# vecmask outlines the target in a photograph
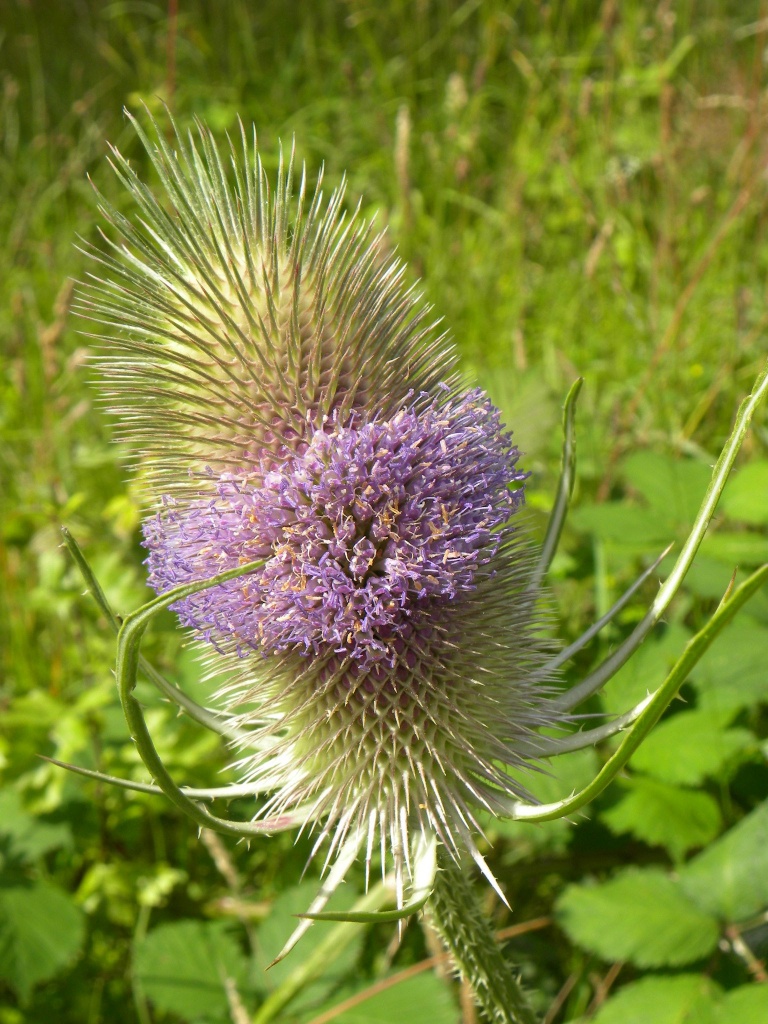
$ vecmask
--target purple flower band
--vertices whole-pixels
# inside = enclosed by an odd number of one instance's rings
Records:
[[[393,664],[402,642],[443,607],[476,588],[479,575],[492,573],[490,564],[509,529],[508,521],[523,499],[524,473],[515,468],[519,453],[500,423],[499,413],[479,389],[457,399],[418,402],[388,418],[364,422],[359,414],[343,425],[331,420],[281,465],[264,464],[261,475],[227,473],[218,478],[216,498],[179,503],[167,497],[164,509],[144,526],[151,584],[159,594],[179,584],[207,578],[248,561],[265,559],[264,570],[195,595],[173,606],[185,623],[221,649],[281,651],[319,654],[333,652],[353,659],[360,670],[382,662]]]

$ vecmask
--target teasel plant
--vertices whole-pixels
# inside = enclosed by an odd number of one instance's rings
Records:
[[[511,435],[485,393],[464,385],[454,349],[406,278],[406,269],[358,210],[346,212],[343,185],[328,196],[281,158],[273,188],[247,132],[221,150],[203,123],[184,134],[171,122],[171,143],[153,121],[149,133],[129,114],[163,189],[158,197],[115,148],[110,163],[135,204],[130,219],[99,195],[106,227],[99,247],[84,246],[94,269],[80,290],[79,310],[92,326],[101,396],[135,459],[148,513],[143,529],[153,600],[122,618],[114,613],[73,536],[65,528],[64,541],[117,638],[116,678],[127,726],[153,782],[145,785],[56,761],[75,772],[129,789],[163,794],[198,826],[246,840],[287,830],[310,834],[323,861],[324,884],[279,956],[284,958],[315,920],[336,921],[333,943],[355,923],[403,920],[421,910],[428,914],[489,1021],[530,1023],[536,1019],[514,970],[499,950],[466,876],[473,861],[503,901],[506,897],[477,846],[485,814],[537,822],[575,814],[609,785],[659,719],[699,657],[768,577],[765,566],[728,591],[706,626],[690,640],[662,685],[624,714],[588,728],[578,709],[627,661],[664,614],[692,563],[755,411],[768,387],[764,372],[740,408],[688,537],[644,618],[590,675],[565,690],[559,670],[612,621],[659,566],[664,552],[600,620],[564,649],[555,646],[545,580],[567,513],[575,472],[575,407],[582,381],[575,382],[564,403],[562,470],[544,542],[533,544],[522,511],[526,475]],[[192,790],[172,778],[159,756],[134,691],[140,673],[197,723],[221,735],[232,749],[237,785]],[[221,680],[216,708],[201,707],[141,655],[141,640],[157,615],[170,607],[200,653],[200,671]],[[556,757],[623,733],[621,741],[588,787],[552,804],[538,805],[520,781],[527,771],[556,771]],[[327,901],[359,858],[366,864],[366,893],[347,914],[325,910]],[[254,1020],[270,1021],[323,963],[323,946],[290,985],[277,988]],[[255,799],[251,820],[230,820],[211,808],[236,795]],[[368,884],[373,863],[380,861],[382,882]]]

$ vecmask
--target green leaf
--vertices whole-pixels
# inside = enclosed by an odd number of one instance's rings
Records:
[[[659,723],[632,758],[632,767],[663,781],[685,785],[697,785],[707,778],[722,778],[726,764],[739,760],[738,755],[757,742],[749,730],[742,728],[723,729],[722,715],[711,711],[690,710],[679,713]]]
[[[627,985],[607,1000],[592,1019],[591,1024],[764,1024],[768,1017],[768,985],[755,984],[742,986],[724,994],[716,983],[704,975],[682,974],[674,977],[647,977]]]
[[[628,832],[646,843],[663,846],[668,849],[675,860],[679,861],[688,850],[706,845],[719,833],[722,823],[718,803],[708,794],[684,789],[651,779],[635,777],[625,783],[630,790],[617,804],[601,814],[601,818],[613,832],[619,834]]]
[[[241,993],[248,974],[248,961],[224,922],[206,922],[195,920],[181,920],[154,928],[135,944],[133,955],[133,971],[145,995],[159,1011],[175,1014],[186,1021],[228,1020],[228,1003],[225,986],[227,979],[232,979]]]
[[[679,873],[680,884],[689,897],[703,910],[729,922],[744,920],[762,911],[768,904],[768,801],[760,806],[704,851],[691,860]]]
[[[641,967],[676,966],[690,963],[710,953],[718,943],[719,929],[716,920],[689,900],[676,882],[659,870],[630,868],[619,873],[607,882],[593,886],[570,885],[557,902],[557,911],[562,927],[576,943],[607,961],[628,960]]]
[[[10,855],[28,861],[33,862],[51,850],[72,845],[72,832],[66,823],[51,823],[40,820],[25,810],[20,794],[15,789],[6,789],[0,792],[0,835],[7,837]]]
[[[752,984],[739,987],[727,993],[717,1006],[714,1019],[714,1024],[764,1024],[768,1019],[768,984]]]
[[[78,955],[82,947],[85,933],[84,916],[80,909],[64,891],[46,882],[37,882],[29,885],[0,888],[0,976],[17,994],[23,1002],[28,998],[34,986],[51,978]]]
[[[768,676],[765,653],[768,649],[768,629],[744,616],[728,626],[715,643],[705,654],[694,671],[693,680],[699,696],[699,708],[721,712],[731,708],[734,713],[740,709],[761,702],[768,701]]]
[[[647,977],[627,985],[605,1002],[592,1019],[591,1024],[716,1024],[720,1024],[720,1020],[714,1016],[713,996],[719,991],[717,985],[706,976],[695,974],[682,974],[674,977]]]
[[[357,1006],[342,1013],[334,1018],[335,1024],[392,1024],[397,1021],[429,1022],[433,1024],[455,1024],[457,1017],[457,1009],[447,986],[432,973],[425,973],[405,980],[363,1001]]]
[[[730,518],[754,525],[768,525],[768,461],[758,460],[745,466],[729,481],[721,500],[722,511]]]

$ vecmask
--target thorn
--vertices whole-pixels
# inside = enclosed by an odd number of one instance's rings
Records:
[[[728,585],[722,598],[718,606],[718,611],[727,603],[734,588],[739,567],[737,565],[734,569]]]

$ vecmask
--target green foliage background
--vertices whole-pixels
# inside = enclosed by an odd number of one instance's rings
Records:
[[[347,171],[350,193],[383,226],[457,340],[468,377],[487,387],[525,452],[533,528],[542,529],[557,473],[560,401],[574,378],[583,374],[576,507],[552,573],[562,637],[577,636],[669,541],[684,538],[735,410],[765,359],[768,322],[766,152],[768,9],[757,0],[506,2],[499,0],[315,0],[311,3],[126,0],[5,0],[0,18],[0,611],[0,1024],[248,1021],[322,936],[324,924],[275,972],[262,971],[316,882],[316,868],[301,882],[310,840],[281,837],[238,846],[202,838],[161,799],[118,791],[71,777],[37,758],[40,753],[132,778],[146,778],[124,728],[111,677],[112,638],[58,544],[60,523],[77,535],[116,610],[127,611],[145,600],[138,527],[142,513],[87,379],[87,340],[71,313],[73,282],[88,272],[75,239],[98,240],[89,176],[117,203],[124,202],[106,165],[107,139],[144,164],[120,108],[204,119],[219,134],[254,120],[267,167],[276,166],[279,139],[333,186]],[[515,911],[487,903],[500,928],[523,925],[508,947],[547,1023],[593,1020],[598,1024],[757,1024],[768,1019],[768,766],[768,597],[763,593],[718,641],[624,778],[575,822],[488,824],[488,857]],[[764,415],[754,427],[711,533],[670,616],[589,710],[623,711],[659,683],[685,642],[713,610],[733,574],[768,560],[768,436]],[[371,995],[370,986],[428,957],[433,938],[412,922],[396,955],[386,927],[362,931],[325,974],[280,1013],[285,1022],[470,1021],[449,978],[416,972]],[[227,752],[145,689],[141,691],[161,754],[179,781],[212,786],[227,777]],[[170,618],[146,643],[154,662],[200,700],[208,696]],[[532,783],[544,800],[563,795],[588,781],[609,750],[564,755]],[[577,659],[575,679],[630,630],[655,592],[650,582],[619,620]]]

